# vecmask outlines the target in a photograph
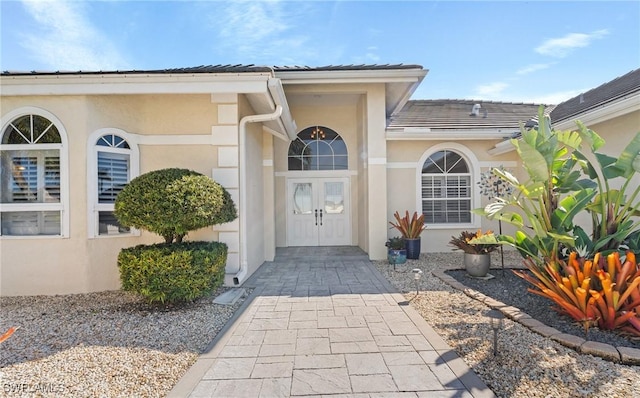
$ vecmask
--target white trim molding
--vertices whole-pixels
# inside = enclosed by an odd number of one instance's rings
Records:
[[[443,139],[452,140],[501,140],[512,135],[514,131],[504,131],[500,129],[484,129],[446,130],[438,129],[434,130],[430,128],[405,128],[401,130],[387,130],[385,138],[389,141],[442,141]]]
[[[60,136],[61,144],[40,144],[35,148],[27,148],[31,150],[46,149],[58,149],[60,158],[60,203],[53,203],[41,208],[38,203],[26,204],[0,204],[0,211],[11,209],[18,211],[60,211],[60,235],[16,236],[0,236],[1,239],[8,238],[16,239],[27,238],[33,239],[40,238],[53,238],[57,237],[68,238],[70,235],[70,209],[69,176],[69,146],[68,135],[63,123],[52,113],[42,108],[30,106],[25,106],[13,110],[4,115],[1,119],[0,141],[8,123],[19,117],[29,115],[37,115],[45,118],[55,125]],[[0,144],[0,150],[25,149],[22,145],[7,145]],[[5,90],[3,85],[3,95]]]
[[[129,182],[140,174],[140,157],[139,150],[136,139],[136,135],[117,128],[101,128],[91,133],[87,139],[87,181],[86,185],[87,199],[87,230],[89,239],[123,236],[139,236],[141,231],[133,229],[128,234],[104,235],[99,235],[98,230],[98,215],[99,211],[113,211],[113,204],[106,205],[98,203],[98,168],[97,166],[99,150],[103,149],[96,144],[99,138],[103,136],[112,134],[120,137],[128,143],[129,148],[126,152],[129,156]],[[125,151],[118,151],[125,153]]]
[[[419,165],[415,162],[390,162],[388,163],[387,164],[387,169],[414,169]]]
[[[420,213],[422,210],[422,198],[421,194],[422,178],[422,167],[429,156],[439,151],[446,150],[451,150],[460,154],[467,163],[470,169],[472,194],[471,197],[471,209],[479,206],[481,202],[480,189],[475,189],[477,180],[479,181],[481,169],[481,165],[474,153],[467,147],[461,144],[454,142],[445,142],[429,147],[420,158],[416,166],[416,175],[415,179],[416,187],[416,208]],[[429,229],[446,229],[479,228],[481,225],[481,218],[477,215],[471,212],[471,222],[462,224],[427,224]]]

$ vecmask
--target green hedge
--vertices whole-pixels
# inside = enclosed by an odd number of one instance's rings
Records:
[[[209,226],[234,221],[237,217],[237,211],[229,192],[219,184],[210,178],[197,172],[185,169],[172,168],[152,171],[138,176],[123,188],[117,197],[114,206],[114,214],[121,225],[149,231],[158,234],[164,238],[166,243],[181,242],[188,232]]]
[[[134,247],[122,249],[118,257],[118,264],[123,290],[139,293],[151,303],[157,302],[168,303],[194,300],[205,295],[221,285],[224,278],[227,253],[227,247],[224,243],[216,242],[184,242],[169,244],[139,245]]]

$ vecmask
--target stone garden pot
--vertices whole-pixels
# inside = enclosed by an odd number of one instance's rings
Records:
[[[485,277],[488,273],[491,263],[491,258],[490,254],[478,254],[464,253],[464,263],[465,269],[470,276],[477,277]]]

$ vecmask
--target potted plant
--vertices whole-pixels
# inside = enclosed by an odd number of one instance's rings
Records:
[[[396,264],[402,264],[406,263],[407,257],[406,245],[404,238],[400,237],[392,237],[387,241],[385,245],[388,249],[388,259],[389,263],[394,265],[394,269]]]
[[[389,222],[392,227],[397,229],[402,235],[405,241],[405,245],[407,252],[407,259],[418,259],[420,255],[420,245],[421,241],[420,236],[422,232],[426,227],[424,223],[424,215],[414,212],[412,216],[410,216],[408,211],[405,212],[405,216],[401,216],[397,210],[394,214],[395,222]]]
[[[499,245],[496,237],[491,230],[483,233],[480,228],[477,232],[463,231],[456,237],[452,236],[449,244],[455,248],[452,250],[462,250],[464,253],[464,265],[468,274],[474,277],[482,277],[486,276],[489,270],[491,263],[490,253],[498,249]]]

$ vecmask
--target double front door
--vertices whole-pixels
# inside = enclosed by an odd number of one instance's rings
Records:
[[[288,200],[287,207],[287,224],[288,228],[287,239],[288,246],[322,246],[351,245],[350,205],[349,201],[350,195],[349,178],[297,178],[288,180],[287,189],[287,196]]]

